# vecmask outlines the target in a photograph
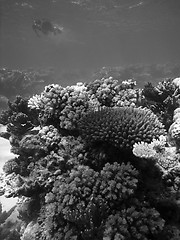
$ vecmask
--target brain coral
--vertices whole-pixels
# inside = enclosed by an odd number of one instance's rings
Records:
[[[96,111],[91,111],[79,121],[78,126],[81,136],[89,143],[102,142],[106,142],[112,144],[112,145],[121,149],[132,149],[134,143],[142,141],[147,142],[151,142],[153,138],[156,138],[166,133],[164,128],[162,124],[158,119],[156,115],[150,110],[145,108],[125,107],[115,108],[103,108]]]

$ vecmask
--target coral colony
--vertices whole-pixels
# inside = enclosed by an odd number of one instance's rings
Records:
[[[2,135],[9,139],[12,147],[11,151],[18,156],[6,162],[3,168],[4,172],[3,192],[6,197],[19,197],[18,209],[19,215],[23,223],[20,231],[21,239],[59,240],[180,240],[180,108],[180,78],[164,80],[155,87],[149,83],[142,89],[135,88],[136,84],[133,80],[119,82],[111,77],[87,83],[78,83],[73,86],[63,87],[57,84],[48,85],[40,95],[36,95],[27,100],[18,96],[14,102],[9,102],[9,108],[2,113],[0,120],[1,124],[7,125],[7,133]]]

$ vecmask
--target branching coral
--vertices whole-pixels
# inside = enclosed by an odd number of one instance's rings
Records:
[[[54,84],[48,85],[42,93],[27,100],[18,97],[14,103],[9,103],[9,109],[1,116],[1,123],[8,124],[8,136],[14,153],[19,155],[15,158],[7,162],[4,167],[5,173],[2,192],[8,197],[14,196],[22,197],[22,202],[19,206],[19,212],[26,229],[21,231],[22,240],[27,238],[43,240],[112,240],[116,239],[129,240],[138,239],[159,240],[166,236],[166,240],[173,239],[180,231],[179,217],[180,211],[178,203],[179,199],[180,179],[179,154],[176,147],[171,146],[165,128],[158,118],[161,114],[156,107],[157,116],[148,108],[137,107],[143,103],[142,89],[134,89],[135,83],[132,79],[120,83],[111,77],[104,79],[96,80],[88,84],[78,83],[73,86],[64,87]],[[158,86],[155,92],[159,99],[163,98],[167,104],[171,92],[175,94],[175,102],[179,92],[173,92],[176,86],[170,81]]]
[[[176,148],[174,147],[167,147],[167,142],[166,137],[160,135],[159,140],[153,139],[154,140],[150,143],[143,142],[137,143],[135,143],[133,147],[133,154],[136,156],[140,158],[150,159],[154,160],[158,167],[162,168],[163,171],[165,171],[169,170],[174,167],[178,166],[180,163],[179,164],[180,155],[176,152]]]
[[[179,106],[179,102],[180,90],[179,88],[172,79],[167,79],[159,83],[155,88],[151,83],[146,84],[143,90],[143,94],[145,98],[143,100],[143,105],[151,109],[154,113],[158,115],[164,125],[166,125],[165,126],[167,130],[172,123],[173,115],[173,111]]]
[[[133,195],[137,185],[137,171],[129,164],[125,165],[125,164],[120,165],[116,163],[112,164],[114,165],[106,164],[100,173],[96,172],[88,167],[80,166],[75,170],[71,171],[68,177],[63,177],[55,181],[52,191],[46,195],[46,208],[48,209],[52,206],[56,207],[56,215],[58,220],[58,215],[64,222],[68,222],[75,227],[74,234],[83,239],[102,239],[104,229],[103,225],[109,213],[111,208],[116,209],[120,208],[121,204],[126,201],[129,197]],[[58,226],[58,222],[55,218],[51,220],[51,226]],[[46,230],[50,227],[46,225]]]
[[[57,134],[57,130],[52,126],[46,128],[45,127],[40,130],[37,135],[27,135],[21,140],[19,144],[18,151],[19,157],[7,162],[4,167],[4,169],[7,175],[4,187],[6,191],[6,196],[16,196],[18,195],[29,196],[34,193],[35,195],[38,191],[40,192],[43,190],[51,188],[54,181],[54,177],[60,175],[65,172],[77,165],[82,161],[83,157],[83,146],[81,141],[78,137],[77,139],[72,136],[64,137]],[[53,133],[48,139],[40,138],[49,133]],[[45,131],[49,129],[49,132]]]
[[[126,164],[126,166],[123,162],[121,165],[115,162],[115,163],[111,165],[111,164],[107,163],[101,171],[100,174],[101,179],[100,188],[100,193],[103,199],[107,199],[105,200],[107,201],[109,206],[114,208],[114,206],[119,204],[123,201],[126,201],[134,192],[137,186],[137,181],[138,183],[137,177],[138,173],[137,170],[132,167],[130,163]]]
[[[165,133],[163,126],[156,116],[148,109],[127,107],[123,107],[121,108],[106,108],[95,111],[89,113],[79,121],[78,127],[81,135],[86,141],[87,143],[100,142],[107,142],[119,148],[124,149],[132,149],[134,143],[141,141],[150,142],[153,138]]]
[[[110,78],[106,79],[96,80],[88,84],[78,83],[73,86],[68,86],[64,88],[56,84],[52,84],[48,86],[46,86],[44,91],[40,95],[36,95],[29,99],[28,105],[31,109],[35,109],[39,111],[39,118],[42,124],[53,124],[51,120],[56,121],[57,127],[68,129],[72,129],[76,128],[76,124],[79,119],[90,109],[95,109],[101,106],[131,106],[129,105],[135,106],[138,96],[138,91],[134,90],[132,81],[130,81],[120,85],[118,85],[118,81]]]
[[[7,132],[10,133],[12,138],[19,140],[25,134],[30,130],[34,128],[34,126],[37,126],[38,124],[37,115],[36,111],[28,109],[28,100],[23,98],[19,96],[17,96],[14,102],[8,102],[9,109],[5,111],[3,111],[0,117],[0,123],[4,125],[7,125]]]
[[[39,117],[42,123],[43,124],[47,124],[52,121],[57,121],[57,127],[68,129],[73,129],[76,122],[82,115],[86,111],[88,106],[87,100],[87,96],[86,87],[80,83],[76,85],[64,88],[58,85],[53,84],[46,86],[44,91],[42,92],[40,96],[37,95],[29,99],[28,105],[31,109],[35,109],[39,110]]]
[[[90,100],[91,101],[95,101],[99,103],[99,106],[113,107],[114,106],[135,106],[137,102],[138,95],[138,91],[135,89],[133,89],[136,84],[136,82],[131,79],[124,81],[120,84],[119,84],[118,80],[116,80],[111,77],[107,78],[105,78],[94,80],[96,81],[91,82],[87,85],[87,89]]]
[[[109,216],[106,222],[105,233],[105,238],[103,239],[110,240],[116,240],[120,239],[124,240],[127,239],[142,240],[157,239],[158,234],[163,230],[164,225],[165,221],[161,218],[159,213],[153,208],[149,207],[147,203],[140,203],[138,207],[137,205],[122,209],[122,210],[117,212],[113,215]]]

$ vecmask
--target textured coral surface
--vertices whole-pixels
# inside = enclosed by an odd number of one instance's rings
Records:
[[[127,240],[180,240],[180,209],[179,205],[180,195],[180,171],[179,158],[180,140],[178,127],[174,127],[179,121],[178,108],[178,84],[169,79],[159,83],[157,87],[147,86],[142,90],[136,89],[134,80],[129,80],[121,82],[111,78],[98,79],[89,83],[78,83],[72,86],[63,87],[56,84],[47,85],[43,92],[28,99],[17,97],[15,101],[8,104],[9,108],[3,112],[0,118],[0,123],[7,126],[7,132],[1,135],[9,139],[12,152],[18,155],[4,164],[3,190],[6,197],[19,197],[18,210],[22,225],[19,231],[22,240]]]
[[[134,143],[142,141],[149,142],[154,138],[156,138],[161,135],[165,134],[165,130],[162,124],[158,119],[156,115],[152,113],[149,109],[138,108],[132,107],[119,107],[115,108],[104,108],[97,111],[91,112],[81,119],[78,125],[82,137],[88,142],[108,142],[113,145],[119,148],[126,149],[131,149]]]

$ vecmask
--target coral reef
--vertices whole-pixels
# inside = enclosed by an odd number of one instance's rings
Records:
[[[127,80],[128,81],[123,81],[119,84],[118,80],[116,80],[111,77],[107,78],[105,78],[94,80],[96,81],[91,82],[87,85],[87,89],[88,93],[90,96],[91,101],[93,101],[100,104],[97,106],[105,106],[109,107],[118,106],[135,106],[137,101],[138,94],[138,90],[133,88],[136,86],[136,82],[131,79]]]
[[[19,217],[22,222],[19,232],[22,240],[32,239],[47,240],[140,240],[175,240],[180,238],[180,209],[179,205],[180,181],[179,129],[173,126],[179,122],[178,98],[179,94],[178,88],[173,81],[168,80],[161,83],[155,88],[150,85],[143,90],[135,88],[136,84],[134,80],[118,81],[110,76],[87,83],[78,83],[72,86],[63,87],[56,84],[47,85],[43,92],[28,99],[17,97],[14,102],[9,102],[9,109],[3,112],[0,118],[0,123],[7,126],[7,131],[1,135],[9,139],[12,147],[11,151],[18,155],[6,162],[3,168],[4,172],[1,191],[7,197],[19,197],[18,209]],[[168,118],[164,117],[168,113]]]
[[[146,240],[151,239],[157,239],[158,234],[164,227],[165,222],[164,221],[160,216],[160,214],[155,210],[157,209],[152,208],[146,203],[138,203],[138,202],[133,205],[127,208],[122,208],[122,210],[113,215],[113,214],[108,217],[106,222],[105,229],[105,238],[103,238],[107,240],[114,239],[142,239]]]
[[[100,142],[107,142],[113,145],[118,148],[125,149],[131,149],[134,143],[141,141],[150,142],[154,138],[156,138],[162,134],[165,134],[165,130],[162,124],[158,119],[157,116],[147,109],[131,107],[122,107],[118,108],[103,108],[97,111],[94,111],[89,113],[79,121],[78,126],[81,135],[87,143]]]
[[[4,95],[6,97],[11,99],[12,97],[17,95],[19,94],[23,94],[23,95],[32,93],[34,88],[35,89],[42,88],[46,81],[46,86],[51,78],[52,81],[52,75],[50,71],[46,71],[42,72],[42,71],[29,70],[25,70],[21,71],[22,70],[16,70],[5,68],[1,68],[0,71],[0,94]]]
[[[2,211],[2,205],[0,202],[0,239],[5,240],[5,239],[12,240],[20,240],[19,225],[18,221],[13,222],[11,218],[10,220],[10,217],[14,210],[16,206],[12,207],[8,212],[4,211]]]
[[[29,99],[28,105],[31,109],[35,109],[39,110],[39,117],[42,124],[48,124],[52,119],[52,121],[56,120],[59,128],[71,129],[75,127],[76,122],[87,108],[88,107],[87,102],[87,98],[86,87],[80,83],[75,86],[69,86],[65,88],[62,87],[57,84],[53,84],[46,86],[44,91],[39,95],[37,95]]]
[[[170,127],[168,131],[168,133],[169,141],[170,141],[173,146],[174,144],[179,151],[180,145],[180,113],[179,115],[180,111],[180,108],[179,107],[175,109],[173,117],[173,122]]]
[[[178,86],[173,80],[174,79],[166,79],[161,82],[160,81],[156,87],[155,87],[150,83],[146,84],[141,95],[145,97],[142,100],[142,105],[147,107],[151,109],[161,120],[161,121],[165,126],[168,130],[173,121],[173,118],[174,110],[179,107],[179,104],[180,90]]]
[[[179,165],[180,154],[178,152],[177,154],[177,149],[174,147],[167,147],[167,144],[166,137],[165,137],[161,135],[159,138],[159,140],[153,139],[154,140],[150,143],[145,142],[135,143],[133,147],[133,154],[138,157],[141,158],[149,159],[154,160],[158,167],[161,168],[163,169],[161,170],[165,172]]]

